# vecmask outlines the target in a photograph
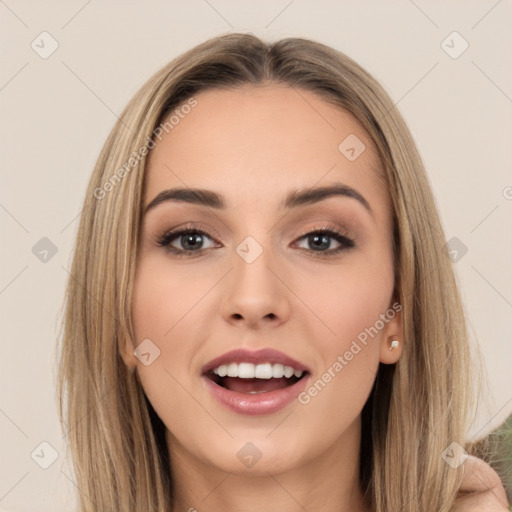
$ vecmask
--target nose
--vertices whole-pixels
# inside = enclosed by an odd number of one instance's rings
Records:
[[[269,251],[265,250],[255,261],[246,260],[235,252],[233,260],[233,268],[227,277],[228,282],[223,291],[222,313],[224,320],[235,326],[256,330],[270,326],[276,327],[287,321],[290,315],[290,291],[285,282],[283,267],[280,268],[277,259],[268,258]]]

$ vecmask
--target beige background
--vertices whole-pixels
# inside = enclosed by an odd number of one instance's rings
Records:
[[[235,30],[251,32],[273,40],[288,36],[303,36],[319,40],[347,53],[371,72],[383,84],[407,120],[424,158],[445,226],[447,240],[457,237],[469,250],[455,265],[471,324],[472,338],[481,348],[490,386],[470,435],[483,435],[512,412],[512,234],[512,66],[511,1],[402,2],[252,1],[213,0],[133,2],[94,1],[39,2],[1,0],[0,5],[0,35],[3,59],[0,70],[1,168],[0,211],[2,248],[0,303],[3,329],[0,380],[0,511],[69,511],[73,509],[74,478],[65,456],[65,437],[58,424],[54,394],[54,354],[58,314],[71,257],[71,249],[87,181],[101,146],[121,110],[144,81],[172,57],[211,36]],[[48,237],[59,251],[44,264],[33,254],[32,247],[43,237]],[[37,37],[45,30],[58,42],[58,49],[45,60],[31,48],[32,40],[40,51],[51,49],[49,36]],[[41,463],[50,462],[51,449],[37,446],[46,440],[59,456],[46,471],[33,461],[31,454]],[[457,30],[470,47],[456,59],[447,54],[462,49],[463,40],[448,35]]]

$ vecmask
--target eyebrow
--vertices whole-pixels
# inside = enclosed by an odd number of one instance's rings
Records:
[[[367,200],[356,190],[342,183],[334,183],[328,186],[312,188],[290,191],[279,208],[289,210],[299,207],[316,203],[331,197],[338,196],[355,199],[360,203],[373,215],[373,212]],[[226,209],[226,200],[222,195],[210,190],[195,188],[175,188],[163,190],[146,206],[144,215],[150,210],[165,202],[173,201],[199,205],[220,210]]]

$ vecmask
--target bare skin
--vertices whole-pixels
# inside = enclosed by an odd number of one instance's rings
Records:
[[[149,209],[144,217],[134,292],[133,317],[137,339],[126,343],[125,362],[136,369],[149,400],[165,424],[175,491],[173,512],[192,510],[215,512],[270,510],[366,511],[358,481],[360,414],[372,387],[379,363],[392,364],[399,359],[403,341],[401,315],[397,311],[361,348],[307,405],[294,400],[279,412],[255,417],[236,413],[214,401],[200,373],[204,364],[234,348],[275,348],[311,368],[310,383],[317,381],[348,350],[359,335],[385,315],[395,302],[390,205],[386,188],[378,178],[379,162],[371,139],[354,118],[313,94],[283,86],[273,86],[247,87],[232,91],[212,90],[197,94],[198,105],[152,150],[144,200],[147,207],[162,191],[176,187],[208,189],[224,196],[225,210],[177,201],[164,201]],[[339,195],[286,211],[279,206],[291,190],[332,185],[335,181],[351,188],[364,197],[370,209],[354,198]],[[159,356],[147,367],[133,356],[134,347],[147,338],[161,350]],[[339,143],[353,133],[367,148],[352,162],[338,150]],[[183,246],[185,236],[167,237],[167,247],[159,244],[163,235],[186,228],[200,230],[198,247]],[[250,235],[263,252],[249,264],[235,249]],[[327,228],[342,230],[343,240],[329,234],[323,249],[317,249],[306,234],[322,232]],[[237,455],[249,442],[256,446],[261,458],[253,467],[246,467]],[[402,342],[395,350],[388,349],[391,338]],[[188,252],[181,258],[170,248]]]
[[[509,505],[505,490],[498,475],[489,464],[475,457],[470,456],[463,464],[463,480],[460,489],[461,498],[453,512],[475,512],[479,511],[492,512],[505,512],[509,510]]]

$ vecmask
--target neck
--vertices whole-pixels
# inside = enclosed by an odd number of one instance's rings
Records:
[[[264,474],[252,475],[226,472],[200,460],[188,451],[167,431],[167,442],[169,447],[173,482],[174,498],[172,512],[204,512],[227,512],[261,510],[282,510],[288,512],[302,512],[307,509],[324,512],[367,512],[359,482],[359,456],[360,424],[358,419],[328,450],[307,461],[302,465],[274,475],[270,470]]]

